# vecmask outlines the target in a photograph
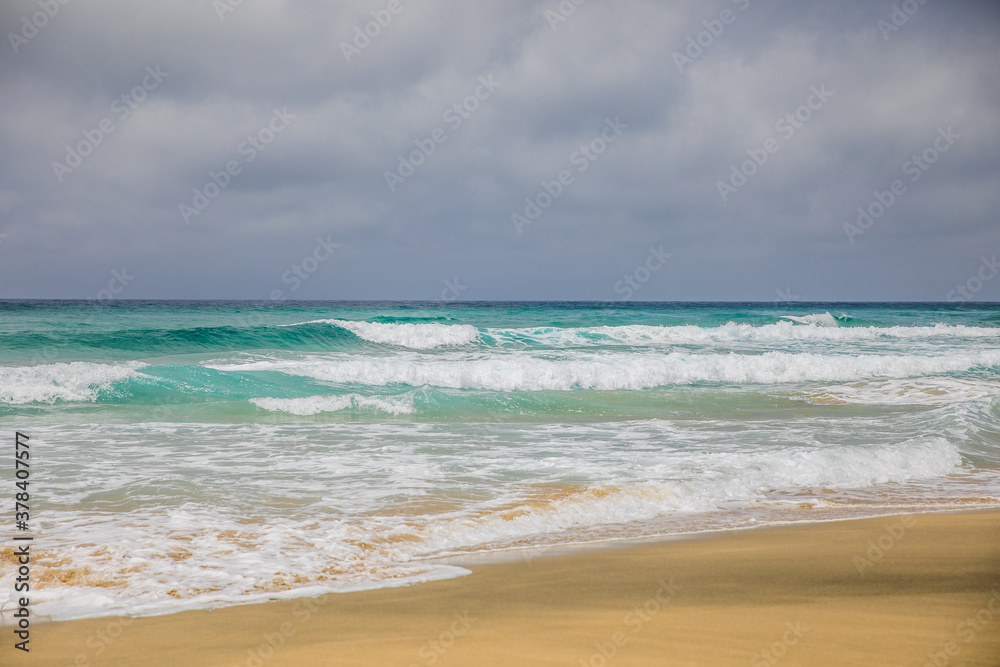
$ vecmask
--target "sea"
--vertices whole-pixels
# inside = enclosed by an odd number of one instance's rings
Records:
[[[32,536],[32,614],[56,620],[117,614],[146,615],[424,582],[467,574],[462,558],[537,558],[549,549],[845,518],[993,508],[1000,506],[1000,304],[768,303],[1,301],[0,306],[0,554],[0,582],[15,580],[14,536]],[[21,531],[14,524],[15,432],[30,437],[30,519]],[[7,624],[16,605],[13,586],[1,587],[0,603]]]

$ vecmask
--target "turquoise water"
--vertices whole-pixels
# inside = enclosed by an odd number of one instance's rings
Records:
[[[500,303],[0,302],[0,433],[27,432],[32,439],[33,527],[44,556],[36,571],[46,584],[36,601],[40,612],[58,619],[116,613],[154,613],[454,576],[464,571],[436,560],[444,556],[795,521],[1000,505],[1000,307],[994,304],[652,304]]]

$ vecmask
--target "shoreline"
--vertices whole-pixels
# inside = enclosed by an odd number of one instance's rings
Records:
[[[874,520],[905,516],[970,514],[1000,512],[1000,505],[978,508],[962,508],[949,511],[937,509],[920,512],[908,511],[895,511],[890,513],[828,518],[779,521],[764,524],[688,531],[634,537],[601,539],[550,545],[503,548],[472,553],[413,560],[417,562],[452,564],[462,567],[501,564],[525,559],[524,553],[540,552],[531,558],[581,555],[593,551],[693,540],[720,538],[737,533],[844,522]]]
[[[569,547],[576,553],[549,553],[492,563],[470,563],[467,557],[448,559],[472,571],[469,575],[404,586],[131,618],[111,616],[33,624],[30,655],[14,651],[7,641],[0,649],[3,664],[74,665],[336,665],[601,665],[613,658],[616,664],[775,665],[787,653],[787,664],[923,664],[939,653],[953,663],[992,666],[1000,652],[1000,510],[975,510],[948,513],[888,515],[862,519],[830,520]],[[979,630],[962,619],[979,619]]]
[[[716,539],[745,532],[843,522],[884,519],[901,516],[942,515],[1000,512],[1000,505],[975,508],[960,508],[949,511],[938,509],[919,512],[909,511],[893,511],[892,513],[780,521],[768,523],[625,537],[615,537],[533,546],[502,548],[440,556],[413,558],[410,563],[456,567],[466,571],[452,575],[436,572],[414,575],[412,579],[399,581],[383,580],[360,583],[334,591],[309,592],[309,587],[284,591],[280,593],[263,593],[253,600],[220,603],[184,608],[172,608],[142,613],[131,613],[114,610],[104,613],[54,619],[47,615],[33,612],[33,624],[74,622],[110,618],[151,618],[198,611],[215,611],[229,608],[317,598],[332,595],[363,593],[385,589],[416,586],[468,576],[474,568],[553,557],[584,555],[601,551],[693,540]],[[0,616],[0,631],[13,626],[8,618]]]

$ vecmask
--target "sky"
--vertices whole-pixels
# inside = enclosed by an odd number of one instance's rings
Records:
[[[960,0],[806,1],[388,0],[176,0],[170,3],[115,0],[5,0],[0,12],[0,298],[169,299],[631,300],[849,300],[1000,301],[1000,55],[1000,2]]]

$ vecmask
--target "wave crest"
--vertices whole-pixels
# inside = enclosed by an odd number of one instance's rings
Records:
[[[321,395],[308,397],[284,399],[280,398],[252,398],[250,402],[263,409],[273,412],[282,412],[299,416],[309,416],[331,412],[339,412],[345,410],[373,411],[397,415],[402,414],[412,414],[415,410],[412,397],[391,397],[363,396],[356,393],[346,395]]]
[[[822,327],[839,327],[838,319],[847,319],[847,316],[842,316],[838,318],[832,315],[828,312],[823,313],[818,313],[801,316],[787,315],[781,316],[783,319],[805,325],[814,325]]]
[[[80,361],[68,363],[58,363],[34,366],[14,367],[0,367],[0,404],[20,405],[34,403],[53,403],[57,401],[94,402],[101,390],[106,390],[117,382],[139,376],[138,369],[146,365],[139,362],[131,362],[124,364],[103,364]]]
[[[480,333],[476,327],[469,325],[452,325],[437,323],[384,323],[331,319],[326,319],[281,326],[295,326],[303,324],[330,324],[350,331],[360,338],[371,342],[421,350],[447,346],[468,344],[478,339]]]
[[[641,354],[607,353],[574,358],[547,358],[521,353],[485,358],[463,354],[461,358],[430,358],[414,354],[389,358],[344,356],[318,357],[290,360],[266,359],[208,366],[221,371],[272,371],[330,382],[373,386],[400,385],[509,391],[531,391],[588,389],[605,390],[638,390],[664,386],[710,382],[734,384],[774,384],[815,381],[847,382],[873,378],[900,378],[940,373],[968,371],[980,367],[1000,365],[1000,351],[985,351],[978,353],[961,353],[929,357],[909,355],[894,356],[860,355],[854,356],[775,352],[760,354],[695,354],[680,352],[665,354]]]

